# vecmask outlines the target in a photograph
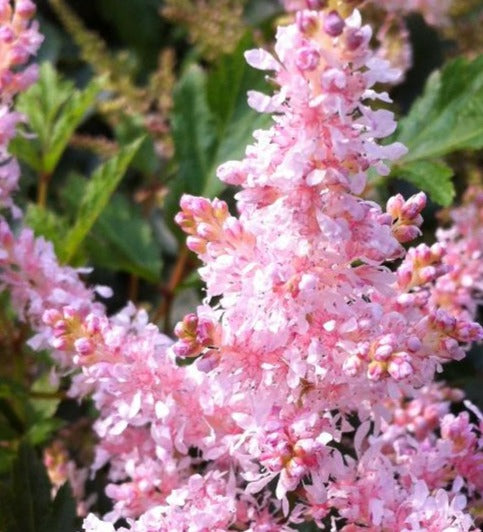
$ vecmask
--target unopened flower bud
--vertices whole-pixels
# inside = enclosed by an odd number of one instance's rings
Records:
[[[344,29],[345,23],[337,11],[333,10],[327,14],[324,20],[324,31],[332,37],[336,37],[340,35]]]
[[[406,243],[411,241],[415,239],[421,235],[421,231],[418,226],[412,225],[401,225],[394,228],[392,232],[393,236],[401,243]]]
[[[176,342],[172,347],[173,351],[177,357],[183,358],[197,356],[201,352],[201,348],[197,342],[190,341],[183,339]]]
[[[36,11],[36,7],[34,3],[33,3],[29,0],[17,0],[15,8],[16,13],[20,15],[25,18],[30,18],[34,15]]]
[[[359,373],[362,363],[360,359],[356,356],[352,356],[350,357],[344,361],[343,367],[343,371],[349,376],[354,377]]]
[[[347,33],[347,46],[349,50],[354,51],[358,48],[360,47],[364,40],[364,38],[363,33],[359,30],[353,30]]]
[[[409,351],[414,352],[415,352],[421,349],[422,345],[420,339],[415,336],[411,336],[407,341],[407,347]]]
[[[315,10],[320,10],[326,7],[327,3],[327,0],[306,0],[306,4],[308,9]]]
[[[389,344],[387,345],[382,345],[377,348],[374,354],[374,359],[378,361],[383,361],[388,359],[393,352],[393,346]]]
[[[101,328],[101,322],[100,317],[94,314],[89,314],[86,318],[84,322],[84,325],[86,330],[90,335],[94,335],[100,332]]]
[[[0,28],[0,41],[7,44],[12,42],[15,38],[15,34],[12,29],[8,26],[5,26]]]
[[[424,208],[426,204],[426,195],[422,192],[417,194],[410,197],[404,204],[401,209],[401,215],[405,218],[409,219],[413,219],[417,217]]]
[[[204,254],[206,251],[206,242],[207,241],[202,238],[195,236],[189,236],[186,241],[186,244],[189,249],[195,253],[199,255]]]

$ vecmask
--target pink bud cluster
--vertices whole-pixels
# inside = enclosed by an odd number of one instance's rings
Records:
[[[175,328],[174,333],[180,339],[173,348],[175,354],[180,357],[188,357],[196,356],[204,352],[206,359],[211,351],[214,356],[221,340],[220,335],[221,333],[219,324],[215,315],[210,307],[202,307],[198,310],[198,314],[188,314]]]
[[[7,150],[9,142],[15,134],[15,127],[22,117],[19,113],[11,111],[12,99],[19,92],[23,91],[35,81],[37,73],[37,65],[32,65],[24,69],[19,68],[26,64],[31,56],[35,54],[43,38],[38,31],[38,23],[30,22],[35,12],[35,5],[29,0],[17,0],[13,3],[9,0],[0,0],[0,7],[0,208],[5,207],[10,208],[17,217],[21,212],[12,204],[11,195],[16,188],[19,176],[19,169],[17,161],[10,156]]]
[[[420,227],[423,221],[423,219],[420,213],[424,209],[426,202],[426,198],[424,193],[419,193],[405,201],[403,197],[399,194],[390,198],[386,207],[387,213],[390,217],[391,221],[393,234],[398,241],[402,243],[410,242],[421,234]]]

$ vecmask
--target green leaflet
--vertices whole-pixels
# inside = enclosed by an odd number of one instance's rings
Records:
[[[453,171],[448,165],[441,161],[422,160],[424,161],[414,161],[397,168],[394,175],[403,179],[409,182],[428,193],[432,200],[444,206],[448,206],[452,203],[455,193],[452,181]]]
[[[394,140],[402,142],[408,147],[409,152],[393,169],[392,176],[401,176],[429,193],[434,200],[445,206],[450,205],[455,193],[451,178],[454,171],[438,159],[459,150],[476,150],[483,147],[483,55],[472,61],[460,57],[450,62],[440,71],[433,73],[427,83],[423,94],[414,104],[409,114],[400,121]]]
[[[68,224],[64,217],[45,207],[42,207],[32,203],[28,203],[25,216],[25,221],[26,225],[32,228],[37,236],[42,236],[47,240],[51,241],[53,244],[57,254],[61,252],[63,238],[68,229]]]
[[[28,124],[27,133],[33,133],[35,137],[18,135],[10,144],[10,149],[13,154],[26,163],[39,173],[50,175],[56,167],[71,137],[84,118],[87,111],[92,106],[99,91],[99,84],[94,80],[83,90],[76,90],[72,82],[62,79],[50,63],[46,62],[41,67],[38,82],[19,96],[16,109],[26,115]]]
[[[64,241],[61,248],[61,259],[65,262],[69,262],[74,256],[92,227],[105,208],[110,198],[126,171],[130,163],[143,140],[138,138],[138,140],[120,149],[119,153],[103,164],[94,172],[85,188],[84,193],[81,199],[76,221],[65,237]]]
[[[142,216],[138,208],[130,203],[122,196],[114,196],[98,220],[86,243],[86,248],[96,265],[116,271],[124,271],[138,276],[150,282],[155,283],[159,282],[161,270],[161,252],[159,243],[155,237],[150,225]]]
[[[140,277],[150,282],[155,283],[159,281],[162,263],[161,258],[161,246],[153,231],[151,224],[143,216],[140,208],[130,202],[122,194],[114,193],[109,202],[89,232],[82,247],[84,253],[93,265],[115,271],[123,271]],[[61,199],[64,207],[75,215],[77,207],[78,198],[82,195],[86,185],[86,180],[75,174],[71,174],[61,192]]]

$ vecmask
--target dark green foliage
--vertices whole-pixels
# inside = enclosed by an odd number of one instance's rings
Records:
[[[51,500],[51,486],[45,468],[32,447],[23,442],[19,447],[17,455],[11,469],[11,479],[0,483],[0,531],[5,532],[74,532],[78,525],[76,515],[76,507],[71,492],[70,487],[66,484],[59,489],[54,500]]]

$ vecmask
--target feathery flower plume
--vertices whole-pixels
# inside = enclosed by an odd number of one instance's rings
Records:
[[[242,187],[237,196],[238,216],[231,216],[224,201],[183,196],[177,221],[188,234],[188,245],[204,263],[200,271],[207,288],[207,300],[175,328],[179,340],[174,344],[132,306],[109,318],[73,269],[59,266],[51,246],[25,229],[17,238],[3,220],[0,229],[0,277],[21,317],[30,321],[38,334],[31,343],[36,348],[50,345],[61,366],[75,371],[70,394],[79,397],[90,394],[100,415],[94,426],[99,439],[93,470],[110,463],[107,494],[114,502],[113,511],[102,520],[90,514],[83,523],[86,531],[113,531],[119,517],[128,525],[118,530],[153,531],[292,530],[304,520],[341,530],[475,530],[465,507],[481,490],[481,429],[470,418],[481,414],[471,405],[459,415],[450,414],[447,402],[456,396],[430,384],[443,362],[463,358],[467,344],[483,337],[482,329],[466,314],[443,307],[433,293],[438,280],[450,274],[445,245],[419,246],[406,253],[402,244],[418,236],[425,199],[421,193],[407,200],[397,196],[389,201],[386,211],[362,197],[369,167],[384,176],[389,171],[387,163],[406,153],[402,144],[381,145],[378,141],[394,132],[395,124],[391,111],[371,109],[370,100],[391,100],[374,85],[397,80],[400,74],[370,50],[371,28],[362,25],[358,11],[344,19],[337,11],[299,11],[295,24],[278,29],[274,55],[258,49],[246,53],[251,66],[272,72],[276,94],[249,93],[249,103],[257,110],[274,114],[272,128],[257,132],[242,161],[228,161],[217,170],[221,180]],[[197,359],[190,365],[178,365],[177,356]],[[403,258],[395,272],[387,266]]]

